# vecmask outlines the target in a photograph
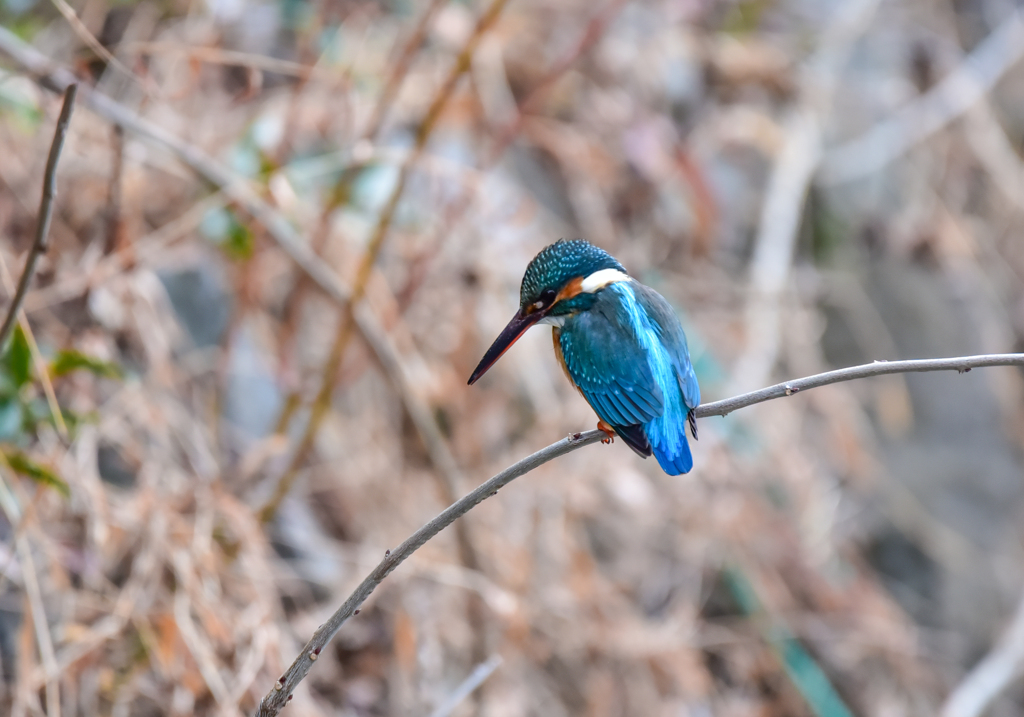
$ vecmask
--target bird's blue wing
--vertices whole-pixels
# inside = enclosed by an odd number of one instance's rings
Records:
[[[653,289],[638,283],[632,286],[637,299],[659,331],[661,340],[675,371],[686,407],[692,410],[700,404],[701,399],[699,386],[690,359],[686,337],[678,318],[666,300]]]
[[[685,336],[678,319],[665,299],[653,290],[634,281],[612,285],[598,293],[590,309],[567,318],[559,333],[559,348],[569,376],[602,419],[614,427],[642,428],[643,443],[635,432],[616,430],[623,439],[643,455],[654,454],[662,468],[671,476],[688,472],[693,464],[685,429],[692,410],[700,403],[699,388],[690,362]],[[632,435],[637,445],[629,440]]]
[[[614,426],[628,426],[646,423],[663,412],[663,395],[652,375],[648,360],[634,333],[629,326],[622,325],[614,311],[601,311],[600,300],[592,310],[572,316],[560,330],[559,341],[562,357],[570,377],[602,420]]]

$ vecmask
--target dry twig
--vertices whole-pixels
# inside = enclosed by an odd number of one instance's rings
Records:
[[[81,86],[82,103],[101,117],[147,140],[168,150],[205,180],[222,189],[225,195],[266,228],[272,238],[306,274],[335,301],[346,302],[350,293],[338,277],[307,245],[289,221],[260,197],[250,184],[197,147],[183,140],[160,127],[145,120],[123,105],[87,86]],[[56,66],[46,57],[0,25],[0,52],[8,56],[40,85],[52,91],[62,92],[77,79],[65,68]]]
[[[77,84],[72,83],[65,88],[63,105],[56,127],[45,169],[42,195],[37,220],[35,237],[26,259],[25,265],[16,290],[0,330],[0,351],[6,345],[33,276],[39,257],[48,250],[48,238],[52,215],[53,201],[56,194],[56,170],[72,114],[77,93]]]
[[[448,717],[462,701],[487,680],[501,664],[503,660],[500,655],[493,655],[486,661],[478,665],[454,691],[432,712],[430,717]]]
[[[0,475],[0,508],[6,517],[10,525],[15,527],[17,534],[15,538],[17,552],[23,573],[25,590],[28,600],[39,651],[44,670],[47,707],[47,714],[53,717],[60,717],[61,712],[60,691],[60,674],[47,618],[43,604],[40,586],[28,538],[20,528],[25,516],[22,512],[14,495],[8,487],[2,475]]]
[[[387,202],[382,210],[358,267],[354,283],[340,321],[330,353],[322,372],[320,388],[313,402],[307,423],[288,467],[280,478],[273,494],[260,511],[260,519],[266,523],[272,518],[280,502],[288,493],[313,444],[323,420],[327,414],[340,366],[356,325],[356,309],[364,297],[372,272],[389,231],[407,182],[417,161],[424,151],[428,140],[463,74],[469,69],[473,55],[482,38],[497,20],[508,0],[494,0],[478,21],[472,34],[465,44],[417,129],[414,146],[400,172]]]
[[[431,0],[430,4],[419,19],[415,28],[407,39],[390,72],[372,113],[371,118],[360,138],[360,143],[372,143],[380,130],[400,86],[419,48],[436,13],[445,2],[441,0]],[[283,346],[290,343],[296,315],[310,285],[310,277],[302,274],[296,282],[285,310],[286,340],[281,341]],[[331,217],[336,208],[336,201],[326,202],[322,210],[318,229],[311,239],[311,247],[314,252],[321,253],[330,233]],[[282,432],[301,403],[301,394],[295,390],[284,402],[285,406],[278,419],[278,432]],[[343,154],[344,160],[339,169],[349,167],[354,160],[352,151],[346,150]],[[332,191],[335,195],[339,194],[340,185],[351,180],[344,171]],[[408,161],[408,154],[400,161]]]
[[[971,52],[956,69],[924,95],[907,105],[860,136],[828,151],[823,158],[819,181],[829,184],[837,184],[861,178],[879,170],[971,109],[996,83],[1000,78],[1024,56],[1024,12],[1017,10]]]
[[[994,700],[1016,679],[1024,672],[1024,598],[1022,598],[1009,626],[996,647],[977,664],[951,694],[943,708],[942,717],[980,717]]]
[[[224,196],[236,203],[266,229],[269,235],[304,273],[333,301],[345,305],[352,294],[338,276],[301,237],[288,219],[262,199],[246,181],[216,161],[200,149],[143,119],[126,107],[87,86],[82,86],[83,103],[103,118],[171,152],[205,180],[220,188]],[[429,419],[429,426],[421,422],[416,423],[418,430],[440,435],[431,411],[415,392],[409,390],[400,355],[383,328],[370,311],[359,309],[354,316],[354,323],[380,362],[411,416]],[[0,25],[0,53],[6,54],[42,86],[55,91],[62,91],[76,79],[67,69],[53,66],[47,58]]]
[[[24,307],[18,309],[18,324],[24,333],[30,352],[33,364],[41,384],[55,425],[61,437],[67,440],[68,434],[67,426],[57,400],[52,381],[48,371],[47,364],[39,349],[34,333],[28,321]],[[0,256],[0,281],[7,292],[13,296],[15,292],[14,281],[4,260]]]
[[[416,551],[446,527],[517,478],[556,458],[606,438],[601,430],[573,434],[523,459],[491,478],[447,508],[418,530],[393,551],[386,552],[385,557],[327,621],[320,626],[298,656],[259,704],[256,717],[272,717],[280,712],[330,640],[384,579]],[[952,358],[880,362],[841,369],[793,380],[727,399],[699,406],[695,411],[697,417],[724,416],[736,410],[777,398],[791,396],[801,391],[836,383],[886,374],[954,370],[964,374],[975,368],[995,366],[1024,366],[1024,354],[993,354]]]
[[[122,63],[90,32],[76,12],[65,0],[51,0],[54,6],[66,20],[76,35],[99,57],[110,65],[115,67],[133,80],[139,81],[127,66]]]
[[[190,46],[172,42],[132,42],[119,45],[118,51],[128,54],[151,55],[167,54],[180,55],[203,62],[224,65],[234,65],[306,79],[321,76],[325,79],[336,79],[339,73],[300,63],[270,56],[223,49],[218,47],[204,46]]]
[[[787,120],[784,142],[773,166],[762,208],[751,266],[751,290],[745,312],[746,348],[734,367],[730,392],[745,392],[765,382],[777,360],[781,338],[781,307],[783,292],[788,283],[807,193],[820,162],[822,149],[822,125],[827,116],[834,92],[837,72],[827,71],[843,64],[853,43],[865,28],[877,8],[878,0],[860,0],[842,7],[823,35],[818,49],[802,70],[802,101]]]
[[[405,78],[417,51],[422,44],[431,23],[437,13],[445,3],[444,0],[432,0],[423,13],[406,42],[390,72],[366,128],[363,133],[363,139],[372,140],[378,134],[401,84]]]

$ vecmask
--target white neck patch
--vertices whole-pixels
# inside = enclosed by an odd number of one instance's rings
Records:
[[[537,323],[550,325],[561,328],[564,325],[567,317],[564,315],[558,315],[556,316],[546,316],[540,319]]]
[[[585,293],[593,293],[613,283],[632,280],[630,276],[616,269],[601,269],[584,278],[581,284],[581,291]]]

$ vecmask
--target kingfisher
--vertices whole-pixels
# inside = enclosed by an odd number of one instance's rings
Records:
[[[601,442],[610,444],[616,435],[644,459],[653,454],[666,474],[677,475],[691,471],[693,461],[686,433],[687,424],[696,441],[697,434],[694,410],[700,403],[700,390],[690,359],[684,330],[668,302],[658,292],[630,277],[623,266],[607,252],[582,239],[560,240],[542,249],[528,265],[521,284],[519,310],[487,351],[468,381],[471,386],[534,324],[551,324],[554,352],[567,377],[598,415],[598,428],[609,436]]]

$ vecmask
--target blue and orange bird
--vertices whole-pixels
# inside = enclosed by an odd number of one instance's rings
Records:
[[[603,250],[579,239],[570,241],[561,240],[543,249],[530,263],[521,282],[520,309],[485,354],[469,380],[471,386],[534,324],[552,324],[554,351],[568,378],[599,416],[598,428],[608,434],[607,444],[617,435],[643,458],[654,455],[667,475],[687,474],[694,465],[685,429],[688,423],[693,437],[697,437],[694,410],[700,403],[700,391],[690,360],[685,334],[672,308],[660,294],[629,276],[619,262]]]

